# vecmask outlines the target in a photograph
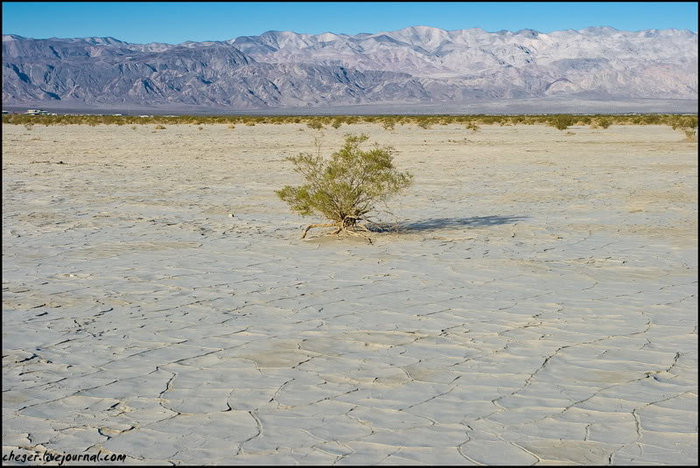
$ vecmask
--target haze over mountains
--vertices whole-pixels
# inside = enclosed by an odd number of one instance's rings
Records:
[[[327,33],[315,35],[272,31],[256,36],[243,36],[227,41],[205,42],[130,44],[113,38],[35,39],[3,34],[3,107],[28,105],[46,108],[101,109],[209,109],[220,112],[296,108],[318,109],[328,107],[362,105],[410,107],[468,106],[479,102],[507,102],[526,99],[580,99],[612,101],[649,100],[691,100],[698,104],[698,34],[687,30],[652,30],[631,32],[602,27],[541,33],[532,30],[489,32],[478,29],[448,31],[420,25],[396,31],[353,35]]]

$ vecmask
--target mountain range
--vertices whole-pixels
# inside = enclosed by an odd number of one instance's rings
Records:
[[[655,100],[698,100],[698,35],[688,30],[621,31],[607,26],[542,33],[532,30],[488,32],[477,28],[449,31],[421,25],[396,31],[354,35],[326,33],[316,35],[274,31],[222,41],[134,44],[111,38],[35,39],[3,34],[2,57],[2,107],[27,105],[46,108],[139,109],[210,109],[217,112],[364,105],[387,106],[455,105],[528,99]]]

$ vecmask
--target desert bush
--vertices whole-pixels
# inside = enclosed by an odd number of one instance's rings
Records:
[[[668,123],[673,130],[681,130],[685,135],[686,141],[693,142],[697,140],[698,117],[689,115],[675,115],[668,118]]]
[[[465,124],[465,128],[474,131],[472,132],[476,132],[479,131],[479,127],[475,122],[471,121]]]
[[[605,129],[609,128],[612,123],[611,118],[602,117],[595,120],[597,126],[602,128]]]
[[[671,126],[673,130],[680,128],[682,129],[687,128],[691,129],[698,127],[698,117],[696,116],[680,115],[682,116],[674,116],[671,120]]]
[[[662,120],[661,116],[657,114],[652,114],[648,115],[644,115],[644,123],[648,125],[651,125],[660,124]]]
[[[573,116],[569,115],[556,115],[549,118],[548,124],[553,126],[559,130],[566,130],[570,126],[574,125],[576,121]]]
[[[697,127],[698,115],[678,114],[614,114],[572,115],[568,114],[510,115],[487,115],[483,114],[469,115],[379,115],[351,116],[347,115],[319,116],[199,116],[189,115],[167,116],[157,115],[144,117],[133,115],[116,116],[112,115],[83,114],[59,115],[4,114],[1,121],[5,124],[68,125],[161,125],[189,124],[197,126],[213,124],[222,124],[254,126],[258,124],[304,123],[319,131],[325,124],[337,128],[342,124],[349,125],[359,123],[380,124],[389,130],[397,124],[414,124],[426,129],[436,125],[457,124],[471,128],[470,126],[523,124],[528,125],[540,124],[553,126],[562,130],[574,125],[589,125],[593,128],[606,128],[610,125],[667,125],[682,132],[690,132]]]
[[[500,121],[501,117],[489,115],[479,115],[478,118],[479,122],[483,124],[484,125],[492,125]]]
[[[695,128],[684,128],[683,130],[685,134],[686,138],[686,141],[693,142],[697,141],[697,129]]]
[[[430,120],[426,119],[418,119],[417,124],[420,127],[424,129],[429,129],[432,127],[432,123]]]
[[[317,154],[301,153],[296,156],[285,158],[294,164],[294,170],[305,177],[306,183],[300,186],[286,186],[276,192],[279,197],[288,204],[293,211],[303,216],[319,215],[332,222],[312,224],[306,227],[301,238],[304,238],[310,229],[317,227],[335,227],[334,235],[343,232],[359,236],[356,229],[369,230],[359,221],[366,220],[369,213],[376,209],[377,203],[384,201],[408,187],[412,181],[412,175],[407,172],[400,172],[393,165],[393,148],[376,146],[368,151],[361,150],[359,146],[369,138],[365,135],[346,135],[344,146],[327,159],[320,155],[320,144]]]

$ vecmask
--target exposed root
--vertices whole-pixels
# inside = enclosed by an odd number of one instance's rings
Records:
[[[371,238],[361,233],[348,229],[342,229],[341,231],[347,232],[346,233],[354,236],[361,237],[367,240],[369,244],[373,244]]]
[[[331,223],[322,223],[312,224],[306,227],[301,237],[303,240],[310,229],[322,227],[335,227],[336,229],[330,234],[337,235],[343,232],[353,236],[361,237],[367,240],[369,244],[373,244],[371,238],[366,235],[356,231],[358,228],[366,232],[371,232],[366,226],[357,223],[357,218],[351,217],[347,217],[342,221]]]
[[[305,238],[306,235],[310,229],[320,227],[338,227],[338,223],[321,223],[317,224],[312,224],[306,227],[301,238]],[[339,230],[335,233],[339,232],[343,228],[339,228]]]

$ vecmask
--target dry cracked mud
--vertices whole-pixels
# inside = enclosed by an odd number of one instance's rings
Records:
[[[397,148],[396,165],[415,174],[415,185],[376,216],[381,225],[369,245],[359,238],[299,237],[308,220],[292,214],[273,191],[299,180],[284,157],[313,149],[314,130],[292,124],[276,126],[172,125],[156,132],[152,126],[3,126],[3,313],[3,453],[125,453],[128,463],[211,464],[697,464],[697,245],[697,146],[666,126],[613,126],[607,129],[571,128],[568,133],[542,126],[485,126],[476,132],[455,125],[432,127],[398,126],[391,132],[370,124],[322,130],[323,152],[337,149],[345,133],[367,133],[373,141]]]

